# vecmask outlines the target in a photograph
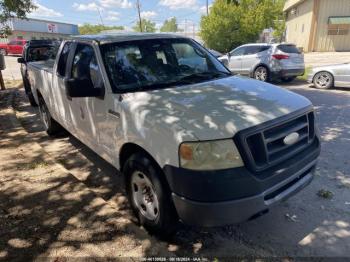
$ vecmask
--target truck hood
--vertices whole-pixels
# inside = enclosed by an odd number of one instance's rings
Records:
[[[230,77],[197,84],[176,87],[148,92],[140,92],[129,94],[124,96],[124,102],[129,105],[129,110],[131,110],[133,115],[144,116],[138,119],[144,124],[145,120],[153,125],[163,124],[168,126],[173,131],[186,132],[192,134],[199,140],[209,140],[233,137],[236,132],[262,123],[293,112],[299,109],[307,107],[311,105],[310,101],[303,97],[294,93],[270,84],[239,76]]]

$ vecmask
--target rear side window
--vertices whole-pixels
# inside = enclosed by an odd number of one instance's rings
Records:
[[[299,49],[294,45],[279,45],[277,48],[281,51],[286,53],[299,54],[301,53]]]
[[[68,59],[69,51],[70,53],[71,42],[69,42],[65,44],[59,58],[57,69],[57,72],[59,76],[65,76],[66,66],[66,64]]]
[[[245,50],[244,56],[245,55],[249,55],[256,54],[267,50],[271,47],[267,46],[247,46]]]

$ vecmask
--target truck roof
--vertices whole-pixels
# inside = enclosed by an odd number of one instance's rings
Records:
[[[114,33],[112,34],[106,34],[88,35],[84,35],[72,36],[71,38],[72,40],[91,41],[95,41],[101,43],[101,44],[115,42],[121,42],[139,40],[157,39],[170,38],[188,38],[183,36],[173,34],[163,33]]]

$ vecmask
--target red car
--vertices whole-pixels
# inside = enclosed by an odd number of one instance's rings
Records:
[[[16,39],[12,40],[8,43],[4,44],[0,43],[0,54],[6,55],[10,54],[17,55],[22,55],[24,45],[26,44],[27,40],[21,39]]]

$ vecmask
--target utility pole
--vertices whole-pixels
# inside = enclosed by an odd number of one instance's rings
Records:
[[[206,0],[206,7],[207,17],[209,13],[209,7],[208,0]]]
[[[99,17],[100,15],[101,24],[104,26],[103,18],[102,17],[101,12],[99,7],[96,9],[98,9]]]
[[[140,32],[143,32],[142,25],[141,13],[140,9],[141,9],[140,5],[140,1],[138,0],[137,0],[136,5],[138,13],[139,20],[139,24]]]

